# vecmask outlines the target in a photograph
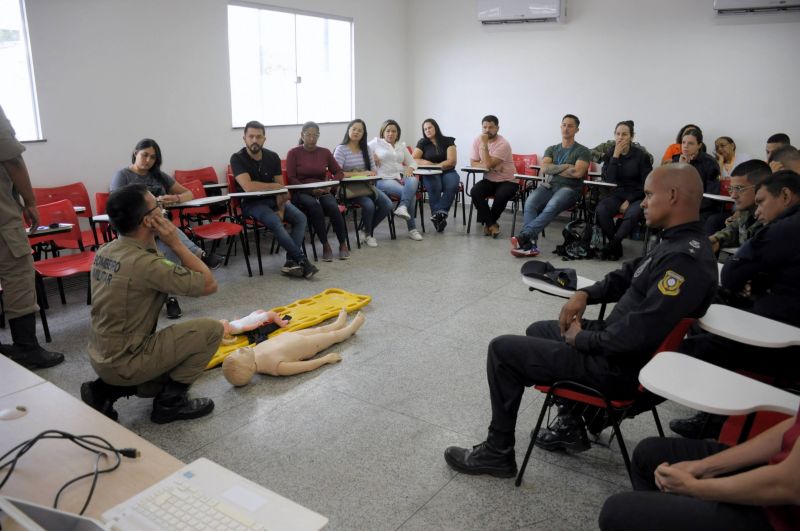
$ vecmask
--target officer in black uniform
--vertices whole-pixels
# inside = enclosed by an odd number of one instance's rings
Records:
[[[492,408],[492,419],[486,441],[472,448],[449,447],[445,452],[445,461],[457,471],[470,474],[488,474],[499,477],[513,477],[517,470],[514,452],[516,417],[525,387],[567,379],[587,384],[606,392],[633,392],[638,385],[638,373],[660,343],[682,318],[702,316],[710,304],[716,289],[718,272],[714,255],[699,220],[699,210],[704,186],[697,171],[689,165],[680,163],[657,168],[647,177],[642,205],[648,226],[662,229],[662,241],[646,255],[629,262],[594,285],[576,292],[562,308],[558,321],[545,321],[531,325],[524,336],[500,336],[491,341],[488,349],[487,372]],[[587,303],[618,302],[605,322],[581,320]]]

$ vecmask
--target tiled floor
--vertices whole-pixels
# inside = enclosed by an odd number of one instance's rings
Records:
[[[265,258],[265,276],[248,278],[241,254],[218,272],[220,292],[204,299],[180,298],[185,320],[202,316],[230,318],[297,300],[333,286],[374,297],[364,311],[368,320],[355,337],[329,350],[341,352],[344,361],[303,375],[281,378],[258,375],[248,387],[232,388],[217,370],[207,371],[192,389],[192,395],[213,397],[217,410],[206,418],[168,426],[149,423],[150,400],[135,398],[118,402],[121,423],[182,460],[207,457],[330,518],[329,529],[478,529],[595,529],[599,510],[606,496],[629,487],[616,444],[573,456],[534,451],[522,488],[515,488],[512,480],[455,475],[442,460],[447,445],[474,445],[484,439],[491,414],[485,372],[486,347],[492,336],[522,332],[532,321],[555,318],[563,300],[526,290],[518,275],[523,260],[510,257],[508,240],[511,218],[505,215],[502,239],[488,239],[478,230],[467,236],[459,218],[442,234],[427,233],[423,242],[407,240],[405,227],[398,227],[398,241],[389,241],[385,223],[378,229],[379,248],[354,249],[351,260],[319,263],[320,273],[311,281],[286,278],[277,273],[284,258],[275,256]],[[51,347],[66,353],[66,363],[39,373],[76,396],[81,382],[94,377],[87,360],[85,343],[89,327],[89,308],[84,304],[85,286],[81,281],[68,290],[68,306],[51,297],[50,324],[54,339]],[[517,430],[517,459],[520,464],[542,399],[532,391],[524,397]],[[629,450],[642,438],[656,433],[651,417],[643,415],[622,424]],[[562,222],[555,222],[541,241],[543,258],[565,266],[551,251],[561,239]],[[599,278],[615,265],[604,261],[570,262],[584,277]],[[687,411],[667,402],[659,407],[664,422]],[[627,257],[640,253],[640,242],[626,241]]]

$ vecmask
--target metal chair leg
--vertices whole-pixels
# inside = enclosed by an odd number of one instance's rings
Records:
[[[529,444],[522,464],[514,484],[518,487],[522,484],[522,479],[539,432],[546,412],[552,400],[552,388],[547,394],[540,412],[540,414],[535,427],[531,435],[531,439]]]

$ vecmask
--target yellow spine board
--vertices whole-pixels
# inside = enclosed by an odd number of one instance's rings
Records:
[[[349,313],[364,307],[372,300],[371,296],[352,293],[336,288],[330,288],[309,298],[301,299],[284,306],[275,307],[271,309],[282,316],[289,314],[292,318],[288,326],[272,333],[269,337],[273,337],[286,331],[298,330],[317,325],[331,318],[336,317],[343,308]],[[239,348],[248,345],[247,335],[240,335],[238,341],[229,345],[220,345],[207,366],[208,370],[221,364],[230,353]]]

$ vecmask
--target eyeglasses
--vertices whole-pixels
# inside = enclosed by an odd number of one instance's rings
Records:
[[[155,210],[158,209],[163,209],[162,203],[159,201],[157,201],[156,206],[148,210],[144,213],[139,221],[141,224],[145,217],[146,217]],[[162,215],[166,213],[162,211]]]
[[[729,188],[729,192],[732,193],[736,193],[738,194],[744,191],[755,187],[755,185],[749,185],[745,186],[730,186]]]

